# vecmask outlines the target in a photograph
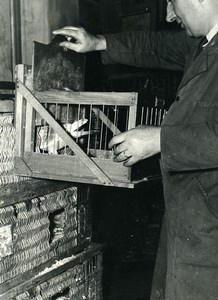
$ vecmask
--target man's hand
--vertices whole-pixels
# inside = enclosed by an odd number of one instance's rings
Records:
[[[79,53],[84,53],[92,51],[105,50],[106,50],[106,41],[104,37],[102,36],[96,36],[91,34],[87,32],[84,28],[80,27],[67,26],[67,27],[53,31],[54,36],[55,35],[62,35],[66,36],[66,42],[64,42],[60,43],[60,47],[61,46],[68,49],[73,50]]]
[[[144,159],[154,155],[160,152],[160,127],[152,126],[148,126],[140,125],[140,126],[120,134],[112,138],[109,144],[109,148],[114,148],[115,159],[114,160],[118,162],[124,162],[124,166],[131,166],[137,162]]]

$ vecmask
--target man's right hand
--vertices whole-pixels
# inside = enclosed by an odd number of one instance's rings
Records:
[[[62,35],[66,36],[66,43],[65,41],[60,43],[60,46],[77,52],[80,53],[84,53],[93,51],[106,50],[106,41],[104,37],[102,36],[97,35],[97,36],[91,34],[87,32],[84,28],[80,27],[67,26],[67,27],[53,31],[54,36],[55,35]]]
[[[140,125],[136,127],[125,132],[119,134],[113,137],[109,143],[109,148],[114,150],[114,154],[115,156],[114,161],[119,162],[123,162],[124,165],[128,167],[133,165],[139,161],[147,158],[157,154],[161,151],[160,146],[160,136],[161,128],[157,126]]]

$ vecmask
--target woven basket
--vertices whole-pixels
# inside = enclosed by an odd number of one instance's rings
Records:
[[[37,267],[48,264],[50,261],[71,255],[82,249],[90,243],[91,235],[91,227],[90,208],[87,199],[88,188],[83,187],[86,191],[81,192],[82,187],[71,187],[57,192],[51,193],[41,197],[22,202],[6,207],[0,208],[0,286],[6,282],[18,276],[22,281],[22,275],[31,270]],[[80,199],[81,195],[85,198]]]
[[[47,300],[52,299],[59,300],[63,299],[68,300],[68,299],[79,300],[102,300],[102,286],[101,282],[102,278],[102,255],[99,251],[90,258],[86,259],[86,250],[82,254],[84,257],[84,261],[63,272],[44,282],[34,287],[29,290],[22,293],[14,298],[17,300]]]
[[[14,167],[15,145],[15,129],[13,125],[13,114],[11,113],[0,113],[0,187],[5,185],[8,184],[15,183],[24,180],[28,179],[27,178],[18,176],[14,174]]]

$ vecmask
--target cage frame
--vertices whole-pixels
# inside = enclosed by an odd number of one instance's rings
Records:
[[[136,123],[138,93],[134,92],[81,92],[52,90],[50,91],[37,91],[33,90],[31,68],[31,66],[21,64],[16,66],[16,82],[15,115],[16,141],[15,172],[18,175],[30,177],[94,184],[129,188],[133,188],[135,184],[131,180],[131,168],[123,166],[123,164],[119,164],[109,159],[90,157],[79,147],[73,139],[51,115],[44,107],[42,103],[59,103],[89,105],[117,105],[129,107],[128,122],[128,130],[135,127]],[[72,156],[62,155],[52,155],[41,153],[33,153],[33,140],[34,130],[33,126],[34,110],[36,110],[55,131],[68,146],[73,150],[76,155]],[[109,129],[115,134],[120,133],[119,129],[110,121],[104,120],[106,116],[102,114],[101,118],[102,122],[107,123]]]

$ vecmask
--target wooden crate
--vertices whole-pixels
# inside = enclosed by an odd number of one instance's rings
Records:
[[[45,300],[70,299],[79,300],[83,299],[90,300],[102,300],[102,246],[97,244],[92,244],[82,252],[76,255],[71,256],[66,259],[60,260],[55,263],[34,276],[33,278],[29,278],[14,288],[0,295],[0,300],[8,300],[12,299],[17,300]]]
[[[15,201],[9,205],[0,207],[0,294],[3,294],[38,273],[39,271],[52,264],[55,260],[67,257],[82,250],[90,244],[91,236],[90,188],[86,186],[75,185],[57,191],[39,196],[23,201],[17,197],[17,201]],[[53,189],[58,189],[58,184],[55,186],[53,182]],[[41,195],[39,190],[38,195]]]
[[[137,103],[137,93],[107,93],[60,91],[36,91],[32,89],[32,74],[30,69],[23,65],[17,65],[17,72],[15,121],[16,127],[17,148],[15,162],[16,174],[23,176],[96,184],[124,187],[133,187],[131,176],[131,168],[124,167],[123,164],[118,164],[113,161],[113,150],[108,149],[108,142],[115,135],[121,132],[134,128],[136,123]],[[78,135],[85,133],[86,130],[89,133],[79,138]],[[84,130],[79,131],[81,123]]]

